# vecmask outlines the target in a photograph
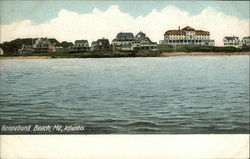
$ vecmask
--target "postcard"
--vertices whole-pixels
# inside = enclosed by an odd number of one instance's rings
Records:
[[[248,158],[250,123],[249,92],[250,18],[250,1],[77,1],[5,1],[0,1],[0,69],[0,127],[1,141],[0,158],[129,158]],[[11,147],[15,148],[15,153],[11,153]],[[57,145],[55,149],[47,145]],[[73,150],[67,145],[75,145]],[[32,141],[39,145],[33,147]],[[63,152],[65,156],[55,154]],[[178,150],[184,153],[179,155]],[[117,150],[115,154],[111,150]],[[123,152],[125,146],[127,151]],[[93,154],[99,152],[97,156]]]

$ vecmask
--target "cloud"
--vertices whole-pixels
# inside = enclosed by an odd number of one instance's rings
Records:
[[[42,24],[35,24],[29,20],[25,20],[6,25],[1,25],[0,42],[9,41],[17,38],[46,37],[55,38],[61,41],[67,40],[72,42],[77,39],[86,39],[90,42],[100,38],[105,37],[111,40],[115,37],[118,32],[132,32],[135,34],[140,31],[144,32],[154,41],[158,42],[163,39],[163,34],[170,29],[176,29],[179,27],[177,26],[184,27],[188,25],[196,29],[200,29],[210,31],[211,39],[215,39],[216,45],[222,45],[222,40],[224,36],[231,36],[233,35],[241,37],[249,35],[249,19],[239,19],[235,17],[227,15],[213,8],[209,7],[205,9],[197,15],[190,15],[189,13],[174,6],[168,6],[161,10],[157,10],[153,9],[147,16],[140,16],[135,18],[129,14],[121,11],[118,6],[112,4],[106,11],[102,11],[97,8],[93,9],[92,12],[85,14],[81,14],[62,9],[56,18],[50,20]]]

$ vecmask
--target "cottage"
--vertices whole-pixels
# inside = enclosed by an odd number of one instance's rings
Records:
[[[147,37],[145,33],[141,32],[140,32],[135,36],[134,37],[133,33],[124,33],[120,32],[122,33],[118,33],[116,37],[112,42],[113,48],[114,50],[125,51],[129,51],[142,50],[146,49],[147,50],[157,50],[157,43],[153,42]]]
[[[92,41],[91,46],[91,51],[93,51],[97,49],[98,45],[97,46],[97,41]]]
[[[113,50],[126,51],[133,51],[132,44],[133,44],[137,41],[135,41],[133,33],[127,32],[125,33],[121,32],[117,34],[116,38],[112,41],[113,49]]]
[[[4,53],[3,49],[1,47],[0,49],[0,55],[3,55]]]
[[[135,40],[138,47],[139,45],[139,49],[142,50],[156,50],[158,49],[157,44],[156,42],[152,42],[150,39],[150,38],[147,37],[146,34],[140,31],[135,37]]]
[[[55,52],[56,50],[55,46],[51,44],[49,40],[46,38],[38,38],[35,43],[33,47],[33,52],[36,53],[44,53]]]
[[[89,44],[87,40],[75,40],[74,45],[73,46],[69,46],[69,52],[86,52],[90,51],[90,49]]]
[[[93,41],[91,44],[91,49],[92,51],[97,50],[109,50],[111,48],[110,45],[109,40],[104,38],[100,39],[96,40],[98,41]]]
[[[227,47],[231,47],[240,48],[241,46],[241,42],[239,38],[240,37],[232,36],[228,36],[223,38],[224,46]]]
[[[200,30],[196,30],[193,28],[189,26],[187,26],[183,28],[182,29],[178,28],[178,30],[169,30],[164,33],[164,40],[162,40],[161,39],[160,44],[177,45],[191,45],[210,46],[214,46],[214,40],[211,40],[210,37],[210,33],[207,31]]]
[[[250,36],[246,37],[243,37],[242,42],[242,46],[245,47],[249,47],[250,45]]]
[[[33,47],[31,46],[33,45],[27,45],[23,44],[21,49],[18,50],[18,52],[22,54],[23,53],[33,53],[34,51]]]

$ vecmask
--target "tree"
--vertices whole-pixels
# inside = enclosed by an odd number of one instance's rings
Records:
[[[73,43],[71,42],[64,41],[60,43],[60,47],[61,46],[64,48],[68,48],[68,47],[73,45]]]

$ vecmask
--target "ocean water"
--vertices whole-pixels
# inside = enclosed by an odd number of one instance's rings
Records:
[[[249,133],[249,56],[221,56],[192,57],[131,58],[65,59],[18,59],[0,60],[0,125],[25,125],[29,124],[50,125],[84,125],[85,131],[77,133],[93,134],[199,134],[223,133],[227,134],[238,133]],[[66,133],[76,133],[72,131]]]

